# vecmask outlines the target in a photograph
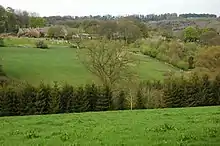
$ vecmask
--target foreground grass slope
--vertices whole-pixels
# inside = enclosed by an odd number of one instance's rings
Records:
[[[68,48],[68,47],[57,46],[47,50],[41,50],[36,48],[32,48],[28,47],[29,48],[10,47],[0,48],[1,57],[3,58],[3,63],[4,69],[8,76],[16,79],[28,81],[30,83],[34,84],[38,84],[42,80],[47,83],[51,83],[54,81],[60,81],[58,82],[64,81],[73,84],[80,84],[89,83],[96,80],[83,66],[78,59],[76,53],[75,49]],[[142,57],[144,56],[139,56],[141,61],[140,64],[137,68],[138,74],[139,72],[140,79],[163,79],[164,73],[170,70],[175,70],[175,68],[170,67],[170,66],[150,58]]]
[[[198,108],[167,109],[151,110],[129,111],[102,112],[98,113],[67,114],[38,116],[12,117],[4,117],[0,118],[0,145],[20,146],[39,145],[57,146],[64,145],[132,145],[165,145],[169,146],[180,145],[196,145],[200,146],[204,145],[215,146],[220,145],[220,107],[202,107]]]

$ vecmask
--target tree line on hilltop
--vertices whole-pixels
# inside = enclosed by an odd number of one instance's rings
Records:
[[[118,16],[107,15],[101,16],[102,15],[92,16],[57,16],[41,17],[36,13],[30,13],[24,10],[17,10],[10,7],[5,8],[2,6],[0,6],[0,17],[1,15],[0,22],[0,33],[7,32],[17,32],[19,28],[25,28],[32,27],[36,28],[37,27],[41,27],[65,23],[66,24],[71,23],[75,23],[71,21],[84,20],[97,20],[101,21],[112,20],[117,20],[123,18],[130,18],[135,19],[142,22],[152,21],[167,20],[181,18],[216,18],[218,17],[214,14],[190,14],[192,13],[186,14],[180,14],[179,16],[175,13],[169,13],[157,15],[153,14],[145,15],[138,15]],[[76,25],[80,25],[78,24],[73,24]]]

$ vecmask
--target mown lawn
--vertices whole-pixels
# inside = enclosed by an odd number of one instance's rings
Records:
[[[137,145],[150,146],[154,145],[167,146],[191,145],[196,146],[220,146],[220,107],[200,107],[198,108],[164,109],[152,110],[126,111],[105,112],[93,113],[67,114],[54,115],[36,116],[12,117],[4,117],[0,118],[0,145],[15,146],[45,145],[50,146],[73,145],[92,145],[96,146],[101,145],[127,145],[132,146]]]
[[[67,82],[73,84],[80,84],[89,83],[93,81],[97,81],[97,79],[90,73],[84,67],[80,62],[77,57],[75,49],[70,48],[66,46],[55,46],[48,50],[41,50],[36,48],[26,47],[8,47],[0,48],[0,57],[4,58],[2,62],[4,69],[9,77],[20,80],[25,81],[29,81],[27,82],[34,84],[38,84],[41,80],[47,83],[51,83],[54,81],[63,82]],[[176,69],[171,67],[170,66],[155,60],[148,57],[139,56],[141,61],[137,68],[137,71],[139,75],[139,78],[143,80],[148,79],[158,79],[160,80],[164,78],[164,73],[170,70],[176,71]]]

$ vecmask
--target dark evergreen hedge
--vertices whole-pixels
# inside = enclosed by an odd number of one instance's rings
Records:
[[[220,105],[220,76],[217,76],[214,80],[210,80],[208,76],[206,75],[202,76],[198,76],[196,73],[188,78],[181,77],[179,78],[171,78],[165,82],[164,93],[164,97],[163,97],[165,104],[166,107],[171,107],[169,108],[176,107],[186,107],[207,106],[213,106]]]
[[[52,86],[41,83],[40,85],[36,87],[28,84],[24,86],[15,87],[9,86],[0,86],[0,116],[30,115],[41,114],[71,113],[78,112],[96,111],[119,110],[129,109],[128,93],[124,90],[120,90],[116,93],[114,93],[107,87],[101,87],[94,84],[78,87],[74,87],[68,84],[60,86],[56,83]],[[196,74],[188,78],[180,77],[171,78],[162,83],[158,82],[146,82],[141,84],[136,92],[134,99],[135,100],[133,108],[137,109],[154,108],[160,108],[167,107],[171,108],[176,107],[184,107],[207,106],[213,106],[220,105],[220,76],[217,76],[214,80],[210,80],[208,76],[198,76]],[[157,100],[161,92],[162,92],[161,99]],[[155,91],[160,92],[158,95]]]
[[[114,110],[112,101],[113,99],[113,95],[110,89],[101,87],[94,84],[90,85],[86,85],[85,87],[74,87],[67,84],[61,87],[60,87],[55,83],[53,87],[42,83],[37,87],[28,84],[24,86],[18,87],[0,87],[0,116],[26,115],[45,114],[67,113],[78,112],[97,111],[101,111]]]

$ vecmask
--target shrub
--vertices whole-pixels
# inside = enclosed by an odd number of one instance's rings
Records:
[[[176,64],[177,67],[185,71],[189,69],[193,69],[191,68],[189,68],[188,64],[186,62],[182,61],[178,61]],[[174,64],[174,63],[173,62],[173,64]]]
[[[153,40],[148,40],[148,44],[149,43],[148,45],[151,47],[149,48],[153,48],[158,49],[163,42],[161,39],[151,39]]]
[[[152,48],[149,52],[149,54],[152,58],[156,58],[157,54],[159,53],[157,49],[156,51],[155,47],[153,50]]]
[[[210,47],[206,48],[206,47],[199,50],[196,60],[195,66],[198,68],[203,68],[208,70],[208,74],[214,76],[215,76],[219,73],[220,67],[220,46],[212,46],[214,47]]]
[[[40,33],[40,32],[35,29],[31,29],[28,33],[28,36],[31,37],[35,38],[39,38],[41,34]]]
[[[158,53],[157,57],[156,55],[156,59],[157,59],[164,62],[169,62],[170,58],[170,57],[163,53]]]
[[[78,48],[78,45],[77,44],[73,44],[73,42],[70,46],[70,48]]]
[[[174,38],[173,31],[169,30],[165,30],[162,32],[162,36],[166,38],[166,41],[170,41]]]
[[[147,55],[153,58],[155,58],[159,52],[158,51],[158,50],[154,48],[147,47],[143,49],[142,48],[142,53],[145,55]]]
[[[215,44],[215,46],[219,46],[220,44],[220,36],[219,35],[215,37],[210,40],[210,44],[214,46]]]
[[[4,40],[4,38],[0,38],[0,47],[5,47]]]
[[[194,67],[194,57],[190,56],[188,59],[188,67],[189,69],[193,69]]]
[[[161,43],[162,44],[158,47],[158,51],[161,53],[165,54],[169,49],[169,43],[168,42],[165,42]]]
[[[205,33],[201,34],[200,38],[200,42],[205,45],[210,45],[210,46],[219,44],[219,42],[218,44],[219,40],[217,41],[215,41],[215,38],[217,40],[218,36],[218,33],[214,31],[206,31],[208,32],[203,32]]]
[[[199,40],[199,32],[197,28],[190,26],[184,29],[184,41],[187,42],[195,42]]]
[[[184,46],[184,52],[183,50],[184,57],[195,56],[195,55],[197,51],[199,46],[194,42],[187,42],[189,43],[185,43]]]
[[[19,29],[17,35],[17,37],[25,36],[23,35],[26,33],[23,29]]]
[[[51,38],[65,38],[66,34],[67,36],[67,31],[65,27],[64,26],[60,26],[56,25],[58,26],[53,26],[48,29],[47,36]]]
[[[40,40],[36,42],[36,47],[39,48],[44,49],[48,49],[48,45],[42,40]]]

